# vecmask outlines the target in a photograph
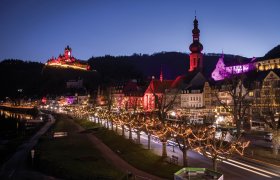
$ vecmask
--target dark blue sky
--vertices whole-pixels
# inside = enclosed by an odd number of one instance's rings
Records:
[[[49,57],[56,56],[62,53],[66,44],[71,46],[75,57],[86,60],[92,56],[115,55],[130,55],[134,53],[142,53],[151,54],[155,52],[170,51],[189,52],[188,48],[192,40],[191,31],[193,27],[194,12],[196,10],[201,32],[201,42],[204,46],[204,53],[219,53],[223,50],[226,54],[235,54],[249,57],[262,56],[269,50],[280,43],[280,15],[279,10],[280,0],[236,0],[232,1],[220,0],[194,0],[190,1],[184,0],[78,0],[0,0],[0,60],[7,58],[16,58],[28,60],[45,62]]]

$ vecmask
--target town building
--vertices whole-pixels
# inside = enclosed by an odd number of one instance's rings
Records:
[[[152,111],[160,108],[169,106],[168,118],[172,116],[178,118],[183,117],[191,123],[201,123],[207,120],[215,121],[217,124],[230,125],[234,125],[233,116],[234,102],[232,94],[233,90],[237,92],[242,91],[241,95],[244,96],[244,101],[255,108],[245,109],[246,113],[242,123],[246,121],[252,121],[256,117],[252,115],[267,101],[267,97],[272,97],[277,100],[277,92],[280,96],[280,90],[275,84],[279,83],[279,74],[275,71],[279,66],[279,59],[268,60],[264,60],[253,58],[245,58],[238,56],[226,56],[222,53],[216,64],[215,68],[206,74],[204,67],[202,50],[203,46],[200,42],[200,31],[198,27],[198,21],[196,17],[193,22],[194,26],[192,31],[193,41],[189,48],[191,52],[189,57],[190,69],[184,74],[179,76],[174,80],[164,80],[162,68],[158,79],[152,78],[147,86],[139,86],[138,82],[132,81],[116,84],[111,87],[112,98],[114,107],[124,109],[140,109],[146,111]],[[242,85],[234,85],[229,83],[232,78],[242,78],[237,82]],[[280,103],[275,100],[271,100],[270,103],[278,108]],[[251,80],[251,77],[258,78],[262,73],[263,78]],[[269,73],[264,70],[274,69],[274,71]],[[252,82],[256,83],[253,88]]]
[[[272,59],[268,59],[262,60],[262,59],[255,63],[256,69],[259,71],[265,71],[269,70],[280,69],[280,58],[274,58]]]
[[[185,75],[179,76],[176,78],[172,85],[173,88],[179,89],[181,90],[180,99],[180,108],[201,108],[205,106],[204,99],[204,86],[207,81],[203,74],[200,72],[192,72],[194,73],[189,73]]]
[[[249,59],[243,58],[241,60],[241,57],[229,58],[225,59],[224,54],[222,54],[218,61],[214,70],[211,75],[214,80],[217,81],[222,80],[226,78],[230,78],[233,75],[241,74],[246,73],[250,71],[252,71],[256,69],[255,64],[255,60],[256,58]]]
[[[143,110],[144,106],[144,100],[143,102],[144,94],[146,88],[145,84],[143,84],[134,79],[126,82],[120,82],[116,83],[110,87],[110,91],[112,102],[113,108],[123,109],[130,110]]]
[[[154,109],[158,108],[159,102],[159,100],[161,104],[166,105],[168,104],[173,95],[169,94],[169,98],[168,96],[168,92],[170,89],[173,82],[173,80],[165,80],[162,78],[159,80],[153,78],[150,82],[144,94],[144,100],[143,104],[144,106],[144,110],[150,111],[148,110],[156,110]],[[157,98],[159,99],[156,99]]]
[[[254,90],[251,92],[250,97],[251,95],[253,99],[252,108],[252,114],[251,123],[252,127],[264,128],[268,128],[268,126],[264,124],[264,118],[266,118],[269,122],[271,117],[278,118],[278,122],[279,120],[280,106],[280,70],[278,69],[273,69],[275,70],[265,71],[261,71],[257,73],[254,77],[249,80],[253,82],[254,82]]]

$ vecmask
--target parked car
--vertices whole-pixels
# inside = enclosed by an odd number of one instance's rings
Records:
[[[235,127],[219,127],[220,130],[224,132],[229,132],[232,136],[236,136],[237,134],[237,128]],[[245,130],[244,129],[240,129],[240,132],[241,134],[245,132]]]
[[[269,141],[271,142],[272,140],[272,135],[273,137],[272,133],[268,133],[264,136],[264,140]]]

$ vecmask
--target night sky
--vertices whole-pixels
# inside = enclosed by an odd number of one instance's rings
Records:
[[[156,52],[167,51],[189,52],[188,48],[192,40],[193,19],[196,13],[201,33],[201,42],[204,46],[204,53],[221,53],[241,55],[248,57],[254,57],[262,56],[269,50],[279,44],[280,34],[280,15],[279,10],[280,0],[236,0],[232,1],[218,0],[202,0],[198,1],[176,0],[76,0],[0,0],[0,60],[7,58],[15,58],[27,60],[44,62],[52,56],[57,57],[64,49],[66,45],[70,45],[76,58],[86,60],[93,56],[116,55],[129,55],[136,53],[152,54]]]

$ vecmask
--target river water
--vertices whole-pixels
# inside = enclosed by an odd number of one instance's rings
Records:
[[[4,110],[0,109],[0,142],[6,139],[9,139],[19,135],[24,134],[27,128],[27,123],[35,118],[34,116],[30,114],[20,113]]]
[[[44,121],[42,115],[38,116],[32,115],[33,114],[15,112],[6,110],[0,109],[0,166],[1,168],[1,164],[7,160],[16,151],[19,146],[27,140],[40,128]]]

